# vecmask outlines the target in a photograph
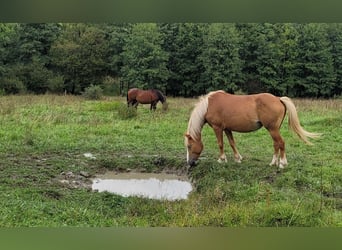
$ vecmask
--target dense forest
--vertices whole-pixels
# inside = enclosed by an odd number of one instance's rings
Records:
[[[181,96],[190,97],[200,95],[212,90],[221,89],[231,92],[247,93],[268,92],[278,95],[287,95],[291,97],[320,97],[327,98],[340,96],[342,91],[342,24],[336,23],[202,23],[133,23],[111,24],[65,23],[0,23],[0,94],[34,93],[38,94],[51,93],[61,93],[80,94],[87,88],[94,85],[100,86],[106,94],[125,94],[130,87],[151,88],[158,88],[170,96]]]

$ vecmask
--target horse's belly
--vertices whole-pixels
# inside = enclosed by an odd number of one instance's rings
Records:
[[[224,130],[225,129],[232,131],[245,133],[243,132],[250,132],[255,131],[261,128],[262,126],[261,122],[257,121],[253,122],[252,122],[244,124],[233,124],[224,126]]]
[[[141,104],[149,104],[152,102],[150,101],[139,100],[137,101]]]
[[[256,119],[251,120],[247,119],[238,119],[236,120],[230,119],[226,120],[218,121],[213,121],[211,122],[207,120],[208,123],[217,127],[221,127],[224,130],[228,130],[238,132],[251,132],[259,129],[263,126],[261,122]]]

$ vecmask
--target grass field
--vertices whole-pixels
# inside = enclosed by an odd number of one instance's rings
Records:
[[[314,146],[307,146],[288,130],[287,121],[283,125],[281,132],[286,142],[288,167],[281,171],[268,165],[272,158],[273,151],[272,140],[265,129],[246,134],[234,134],[240,152],[244,158],[242,164],[234,163],[230,146],[225,140],[225,150],[228,157],[228,164],[217,164],[218,149],[213,131],[206,125],[203,130],[204,149],[200,162],[189,174],[195,188],[188,200],[172,202],[133,197],[127,198],[108,193],[93,192],[82,183],[90,181],[79,173],[85,172],[92,176],[107,170],[124,171],[128,168],[151,172],[168,171],[180,173],[186,171],[184,140],[183,135],[187,127],[187,122],[196,99],[169,98],[168,111],[163,112],[159,103],[156,112],[150,112],[148,106],[139,106],[136,115],[130,118],[125,117],[125,97],[108,97],[100,101],[88,101],[81,97],[48,95],[36,96],[0,96],[0,227],[39,226],[55,227],[66,226],[226,226],[232,227],[259,226],[312,226],[317,227],[342,226],[342,99],[330,100],[295,100],[303,127],[312,132],[322,132],[323,136],[314,142]],[[96,159],[85,158],[83,153],[91,153]],[[73,181],[60,182],[69,176]]]

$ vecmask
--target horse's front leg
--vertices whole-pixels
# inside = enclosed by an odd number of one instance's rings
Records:
[[[153,111],[151,110],[155,111],[156,109],[155,101],[154,103],[152,100],[150,107],[150,111]]]
[[[229,141],[229,142],[234,154],[234,158],[236,162],[241,163],[242,157],[238,151],[236,146],[235,141],[233,136],[232,131],[228,130],[225,130],[225,133]]]
[[[224,152],[223,135],[223,130],[221,128],[214,126],[213,125],[213,129],[217,138],[217,142],[219,147],[220,155],[218,161],[219,163],[226,162],[227,162],[227,160],[226,156]]]

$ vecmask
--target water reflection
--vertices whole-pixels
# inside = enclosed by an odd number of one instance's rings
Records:
[[[159,174],[137,173],[127,173],[123,174],[107,173],[107,174],[100,176],[93,180],[92,189],[101,192],[106,191],[121,195],[125,197],[130,196],[138,196],[152,199],[169,200],[173,201],[176,200],[187,199],[188,195],[192,190],[192,186],[190,182],[185,179],[187,178],[169,174]]]

